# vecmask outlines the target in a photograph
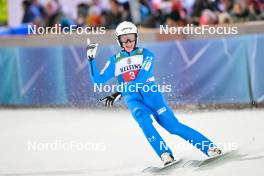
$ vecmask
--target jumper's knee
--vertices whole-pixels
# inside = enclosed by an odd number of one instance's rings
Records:
[[[179,122],[177,118],[176,118],[172,112],[168,111],[165,112],[159,115],[159,124],[165,128],[169,133],[173,134],[177,134],[183,129],[181,129],[182,127],[182,123]]]
[[[140,127],[144,127],[147,124],[152,124],[151,114],[145,110],[140,108],[139,109],[135,109],[133,112],[133,115],[135,119],[138,123]]]
[[[167,125],[166,129],[169,133],[174,134],[179,134],[181,131],[181,125],[182,125],[178,120],[174,120],[174,122],[168,125]]]

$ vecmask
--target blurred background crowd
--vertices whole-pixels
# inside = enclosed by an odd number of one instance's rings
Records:
[[[41,26],[53,26],[56,24],[60,24],[63,26],[68,26],[75,23],[78,26],[91,26],[95,27],[104,26],[108,29],[113,29],[122,21],[127,20],[132,21],[138,25],[149,28],[155,28],[162,24],[166,24],[170,26],[184,26],[188,24],[192,24],[196,25],[236,23],[249,21],[264,20],[264,0],[169,0],[136,0],[130,1],[122,0],[93,0],[80,3],[75,7],[71,8],[77,8],[77,15],[73,15],[63,8],[63,1],[59,0],[48,0],[44,1],[34,0],[24,0],[21,5],[23,9],[23,18],[21,19],[21,23],[32,23]]]

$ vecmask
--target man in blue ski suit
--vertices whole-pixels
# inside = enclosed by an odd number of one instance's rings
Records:
[[[139,125],[148,141],[156,153],[161,159],[164,165],[171,163],[174,159],[172,152],[166,144],[155,128],[152,123],[153,119],[157,121],[159,125],[166,129],[169,133],[177,135],[189,142],[201,151],[208,156],[216,155],[221,153],[221,150],[216,147],[211,141],[200,133],[178,121],[173,112],[159,91],[157,91],[157,87],[154,81],[153,70],[153,66],[155,59],[154,55],[148,50],[144,48],[140,48],[136,47],[138,36],[137,26],[130,22],[124,21],[117,26],[116,31],[116,36],[118,43],[123,49],[122,51],[111,57],[109,59],[101,72],[98,71],[94,57],[97,49],[97,44],[88,42],[87,55],[89,62],[89,69],[93,82],[99,84],[104,83],[115,76],[120,84],[126,83],[127,87],[135,88],[135,90],[121,92],[128,108]],[[109,106],[113,105],[114,101],[119,100],[122,95],[118,92],[103,99],[108,107]],[[143,89],[144,86],[148,86],[149,89]]]

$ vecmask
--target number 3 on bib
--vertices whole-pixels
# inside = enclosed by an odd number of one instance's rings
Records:
[[[132,80],[136,79],[135,78],[135,73],[133,72],[129,72],[130,78]]]
[[[136,79],[136,77],[139,71],[137,70],[133,71],[132,71],[124,73],[123,76],[125,82],[128,82]]]

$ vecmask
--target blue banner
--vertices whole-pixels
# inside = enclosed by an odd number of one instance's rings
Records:
[[[146,47],[154,53],[156,57],[156,61],[154,67],[154,73],[157,83],[162,84],[168,84],[172,86],[172,92],[164,94],[172,105],[179,104],[202,104],[251,103],[255,102],[259,103],[264,102],[264,58],[263,50],[264,42],[264,35],[250,35],[244,36],[216,39],[206,39],[179,41],[174,41],[143,44],[142,47]],[[7,105],[27,105],[31,106],[38,105],[86,106],[94,106],[98,105],[98,99],[108,94],[106,93],[94,93],[94,88],[89,75],[87,64],[85,47],[69,46],[50,46],[52,47],[10,48],[0,48],[0,104]],[[120,49],[116,46],[100,46],[97,55],[98,68],[102,68],[109,57],[116,53]]]
[[[250,85],[251,85],[252,97],[255,103],[264,103],[264,54],[264,50],[263,52],[264,46],[264,35],[255,35],[253,36],[249,36],[248,35],[247,40],[248,41],[247,48],[248,68]]]

